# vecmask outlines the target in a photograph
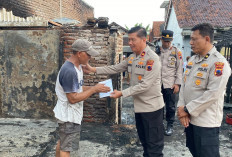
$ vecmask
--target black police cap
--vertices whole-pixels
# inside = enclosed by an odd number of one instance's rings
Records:
[[[163,30],[162,33],[162,39],[165,41],[172,41],[173,37],[173,31],[167,30]]]

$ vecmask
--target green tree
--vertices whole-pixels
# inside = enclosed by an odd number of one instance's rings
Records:
[[[146,31],[148,35],[150,32],[150,24],[149,24],[145,27],[144,27],[142,23],[136,23],[134,26],[134,27],[139,26],[145,28]],[[131,29],[126,25],[125,26],[127,30],[129,30]]]

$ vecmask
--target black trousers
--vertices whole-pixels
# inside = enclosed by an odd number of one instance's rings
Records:
[[[166,118],[167,124],[173,126],[173,124],[175,120],[176,105],[175,104],[176,96],[173,92],[174,90],[170,88],[168,88],[164,89],[162,85],[162,90],[163,98],[165,103],[166,109]]]
[[[186,135],[186,145],[189,149],[193,157],[220,157],[219,150],[219,128],[217,127],[213,128],[201,127],[193,125],[190,123],[189,127],[185,129]]]
[[[157,111],[145,113],[135,113],[136,126],[139,138],[144,150],[143,156],[146,157],[163,157],[163,153],[162,153],[164,146],[164,136],[163,117],[163,108]]]

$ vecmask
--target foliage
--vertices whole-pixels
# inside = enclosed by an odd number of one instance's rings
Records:
[[[137,26],[144,27],[148,35],[150,32],[149,33],[150,29],[150,27],[149,29],[150,25],[149,23],[145,28],[142,23],[137,23],[133,26],[136,27]],[[131,30],[130,29],[126,24],[125,27],[127,30]]]

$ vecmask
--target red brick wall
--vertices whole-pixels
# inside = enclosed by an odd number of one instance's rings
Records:
[[[37,16],[41,17],[47,20],[50,20],[56,18],[60,18],[60,0],[1,0],[0,3],[0,7],[4,7],[8,10],[12,10],[14,15],[22,17],[26,17],[34,15]],[[81,0],[61,0],[62,2],[62,17],[64,17],[74,19],[80,21],[83,26],[86,22],[88,17],[94,17],[93,8],[91,7]]]
[[[90,64],[95,67],[98,66],[102,66],[115,64],[119,62],[119,56],[123,57],[122,56],[122,52],[123,40],[122,35],[117,34],[110,34],[109,29],[90,28],[86,27],[79,28],[77,27],[72,27],[68,28],[63,28],[61,35],[61,42],[63,46],[64,59],[68,58],[72,53],[71,44],[77,39],[87,39],[92,43],[94,48],[100,52],[100,56],[95,57],[91,57]],[[83,118],[85,122],[109,122],[118,123],[118,100],[113,99],[105,98],[100,99],[99,94],[95,94],[84,101],[84,118]],[[99,82],[111,78],[113,79],[113,83],[114,89],[122,86],[117,84],[116,78],[118,75],[111,76],[107,75],[96,75],[92,74],[88,75],[84,74],[84,82],[86,86],[91,86],[95,85]]]

